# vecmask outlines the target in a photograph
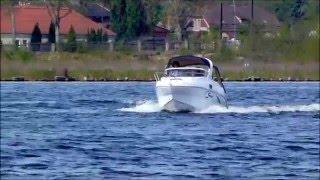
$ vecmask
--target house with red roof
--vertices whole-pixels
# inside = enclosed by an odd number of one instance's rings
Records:
[[[211,27],[216,27],[221,28],[222,32],[227,38],[234,38],[237,32],[241,26],[248,26],[252,20],[254,24],[259,25],[263,27],[260,31],[265,32],[273,32],[279,29],[280,25],[281,25],[277,18],[275,14],[269,11],[263,7],[258,5],[252,5],[245,2],[239,2],[234,8],[233,4],[227,3],[223,3],[222,6],[218,4],[213,3],[207,5],[203,16]],[[252,12],[255,18],[251,19],[251,14]]]
[[[22,5],[14,7],[16,23],[16,44],[21,45],[28,45],[30,42],[31,34],[36,23],[38,23],[42,34],[42,43],[48,42],[48,35],[49,29],[51,22],[51,17],[46,7],[46,6]],[[60,24],[60,37],[62,41],[65,41],[68,33],[72,25],[76,33],[76,37],[77,41],[87,41],[87,33],[92,29],[96,30],[102,29],[102,33],[107,36],[109,41],[114,41],[116,33],[100,24],[93,21],[89,18],[79,13],[73,9],[66,8],[62,8],[61,13],[63,14],[68,12],[67,16],[61,19]],[[2,44],[12,44],[12,29],[10,13],[3,7],[1,7],[1,40]]]

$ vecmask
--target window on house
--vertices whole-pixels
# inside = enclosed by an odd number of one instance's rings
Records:
[[[200,26],[200,22],[198,18],[197,20],[196,18],[194,27],[199,28]]]
[[[17,47],[20,43],[19,42],[19,40],[15,40],[15,44]]]
[[[194,27],[194,22],[192,21],[190,21],[190,24],[189,22],[188,27]]]
[[[26,46],[27,44],[27,40],[23,40],[23,45]]]

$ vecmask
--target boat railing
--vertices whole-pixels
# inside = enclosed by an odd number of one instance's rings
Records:
[[[158,81],[162,78],[161,77],[165,76],[164,72],[155,72],[154,77],[156,81]]]
[[[226,92],[223,82],[222,84],[222,80],[219,69],[217,66],[213,66],[214,71],[216,78],[215,76],[215,81],[219,83],[219,84],[223,89],[226,94]]]

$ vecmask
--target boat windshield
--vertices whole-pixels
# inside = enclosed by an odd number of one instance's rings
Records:
[[[205,70],[199,69],[169,69],[167,70],[166,71],[166,76],[171,77],[203,77],[207,75],[207,72]]]
[[[226,92],[225,88],[222,82],[222,78],[221,78],[219,70],[217,66],[213,66],[214,73],[213,76],[214,81],[218,82],[221,87],[223,88],[224,92]]]

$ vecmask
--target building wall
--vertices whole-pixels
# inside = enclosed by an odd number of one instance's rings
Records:
[[[31,35],[27,34],[16,34],[16,44],[20,46],[25,45],[23,46],[28,46],[29,42],[30,44],[31,39]],[[1,34],[1,38],[2,44],[7,45],[12,45],[12,35],[10,34]],[[42,35],[42,38],[41,43],[47,43],[48,41],[47,35]]]
[[[28,46],[30,43],[31,39],[31,35],[29,34],[16,34],[16,44],[20,46],[24,46],[23,45],[28,47]],[[10,34],[1,34],[1,41],[3,45],[12,45],[12,35]],[[76,40],[80,42],[86,42],[87,40],[87,36],[85,35],[77,35],[77,36]],[[42,35],[42,38],[41,43],[47,43],[48,41],[48,35],[44,34],[46,35]],[[67,41],[66,35],[60,35],[63,43]],[[108,42],[114,42],[114,38],[113,36],[109,36],[108,38]]]

